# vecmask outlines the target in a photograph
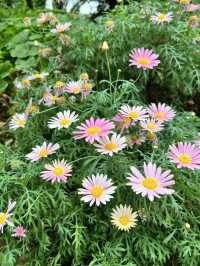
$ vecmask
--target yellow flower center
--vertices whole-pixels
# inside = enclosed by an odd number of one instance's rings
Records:
[[[137,63],[141,65],[145,65],[145,66],[149,64],[150,62],[151,61],[146,58],[142,57],[138,59],[137,62]]]
[[[196,16],[192,16],[188,19],[192,22],[194,22],[199,18]]]
[[[22,84],[24,87],[28,87],[30,85],[30,81],[28,79],[24,79],[23,81],[22,79]]]
[[[186,164],[186,165],[191,163],[192,161],[191,155],[190,157],[189,155],[185,153],[181,153],[178,157],[178,159],[181,163]]]
[[[59,176],[63,174],[64,172],[64,171],[63,167],[59,166],[58,166],[53,169],[53,173],[55,176]]]
[[[87,130],[88,135],[92,136],[97,134],[101,132],[101,128],[100,127],[92,126],[94,127],[89,127]]]
[[[127,117],[126,116],[123,120],[123,124],[127,125],[131,122],[131,118]]]
[[[55,103],[58,98],[57,96],[53,95],[51,97],[52,102],[54,102]]]
[[[63,33],[65,30],[65,28],[63,27],[59,28],[58,31],[59,33]]]
[[[39,107],[35,105],[34,105],[30,108],[30,112],[33,112],[34,113],[39,111]]]
[[[160,182],[155,178],[147,177],[142,181],[142,185],[146,188],[150,190],[154,190],[158,188],[160,184]]]
[[[140,139],[140,136],[137,134],[135,134],[131,136],[132,141],[136,141]]]
[[[112,20],[109,20],[105,22],[106,27],[112,27],[114,24]]]
[[[158,18],[157,16],[158,21],[162,21],[166,19],[166,15],[164,14],[159,14]]]
[[[55,84],[55,88],[62,88],[64,85],[65,84],[61,81],[57,81]]]
[[[80,76],[80,80],[88,80],[89,78],[88,74],[86,73],[81,73]]]
[[[102,186],[100,186],[96,185],[98,186],[93,186],[90,191],[91,195],[95,198],[99,198],[103,193],[103,191],[104,191]]]
[[[92,89],[92,84],[88,83],[84,83],[82,87],[83,87],[83,90],[88,91]]]
[[[163,112],[157,112],[156,111],[155,116],[157,119],[161,119],[161,120],[165,118],[165,113]]]
[[[153,141],[155,139],[156,135],[154,133],[150,132],[148,132],[146,136],[146,139],[150,141]]]
[[[39,151],[39,155],[42,159],[42,157],[47,157],[49,153],[47,149],[45,148],[41,148],[41,150]]]
[[[119,218],[119,222],[124,226],[127,226],[129,222],[129,218],[127,216],[123,215]]]
[[[136,112],[129,112],[128,114],[129,118],[134,119],[138,118],[139,116],[140,115]]]
[[[190,0],[179,0],[180,4],[189,4],[190,2]]]
[[[75,95],[76,94],[80,93],[80,87],[74,87],[73,89],[72,87],[72,91]]]
[[[16,125],[19,127],[24,127],[25,126],[25,122],[27,122],[23,119],[17,119],[16,121]]]
[[[115,143],[110,142],[110,143],[105,144],[104,148],[107,150],[111,151],[117,148],[119,146]]]
[[[65,100],[64,96],[59,96],[61,97],[57,97],[57,102],[62,104],[63,102],[64,104]]]
[[[61,126],[67,126],[71,124],[71,120],[67,118],[64,118],[59,121],[59,122]]]
[[[35,74],[33,75],[34,79],[41,79],[42,77],[42,75],[40,74]]]
[[[148,128],[146,129],[152,130],[156,129],[156,125],[154,123],[150,122],[148,122],[146,126]]]
[[[7,213],[0,213],[0,225],[2,225],[6,222],[7,218]]]

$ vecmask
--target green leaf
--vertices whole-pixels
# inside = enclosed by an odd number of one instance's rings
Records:
[[[25,58],[31,56],[37,55],[38,53],[38,49],[36,47],[32,47],[29,43],[24,43],[26,44],[20,44],[16,46],[12,51],[11,49],[11,56],[14,57],[21,58]]]
[[[36,59],[34,57],[30,57],[30,58],[24,60],[22,59],[17,59],[15,65],[16,69],[19,70],[26,70],[30,71],[37,63]]]
[[[8,61],[5,62],[0,64],[0,76],[2,79],[10,75],[11,70],[12,68],[12,64]]]
[[[4,81],[5,80],[0,80],[0,94],[4,92],[8,85],[8,82]]]
[[[28,31],[24,31],[22,32],[21,32],[16,35],[12,38],[8,44],[8,48],[10,49],[14,48],[17,44],[24,43],[28,41],[29,32]]]

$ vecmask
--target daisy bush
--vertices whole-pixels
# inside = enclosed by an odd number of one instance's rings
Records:
[[[197,3],[189,1],[143,1],[139,3],[131,0],[127,5],[120,3],[109,13],[93,20],[72,13],[68,15],[58,9],[53,12],[39,10],[26,13],[16,24],[16,17],[10,18],[10,36],[6,31],[8,25],[2,24],[2,36],[7,36],[7,41],[2,44],[2,57],[7,59],[8,73],[1,78],[7,84],[1,95],[3,104],[7,98],[10,106],[1,108],[7,111],[1,118],[0,170],[1,174],[0,183],[1,200],[0,205],[0,266],[26,265],[35,266],[55,265],[90,266],[124,266],[149,265],[162,266],[171,265],[196,266],[200,265],[199,215],[200,178],[200,120],[196,103],[199,91],[198,44],[198,28],[191,24],[191,13],[198,16]]]

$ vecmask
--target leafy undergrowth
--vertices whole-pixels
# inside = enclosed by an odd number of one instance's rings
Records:
[[[199,58],[196,56],[198,29],[188,27],[188,13],[183,12],[183,7],[175,3],[145,1],[140,4],[136,3],[125,6],[120,5],[112,12],[94,22],[76,15],[67,16],[59,13],[55,16],[60,21],[73,23],[67,33],[55,34],[50,31],[55,25],[37,25],[36,14],[32,14],[31,24],[25,27],[22,20],[11,17],[10,24],[0,23],[5,41],[2,45],[2,61],[6,59],[6,70],[1,78],[6,84],[2,92],[10,95],[12,104],[10,114],[26,112],[27,120],[15,130],[9,129],[10,118],[2,129],[7,142],[0,145],[0,190],[2,197],[0,208],[1,212],[5,211],[9,200],[16,201],[12,219],[15,225],[22,225],[26,230],[26,236],[22,238],[13,238],[13,227],[5,226],[0,242],[0,266],[43,266],[47,265],[56,266],[136,266],[143,265],[166,266],[171,265],[196,266],[200,264],[199,213],[200,169],[179,168],[168,159],[169,146],[181,142],[195,142],[200,126],[200,118],[193,112],[184,112],[182,102],[190,95],[195,96],[199,91]],[[142,141],[141,145],[129,145],[112,156],[99,153],[93,145],[81,140],[74,140],[73,133],[75,129],[91,117],[107,119],[111,121],[123,105],[148,107],[151,100],[171,103],[176,115],[173,119],[165,123],[162,129],[149,140],[138,122],[123,130],[116,127],[114,131],[127,138],[138,132]],[[151,162],[165,170],[170,170],[175,178],[174,193],[156,198],[152,201],[132,191],[131,187],[127,185],[127,177],[132,165],[141,170],[144,162]],[[117,188],[111,200],[104,205],[92,206],[82,201],[78,191],[82,186],[83,179],[99,172],[109,177]],[[140,47],[151,48],[159,56],[160,64],[152,70],[143,70],[128,66],[129,53],[131,49]],[[52,183],[41,178],[41,173],[47,163],[51,164],[54,159],[65,160],[72,165],[72,175],[67,178],[66,182]],[[112,209],[121,204],[131,206],[138,216],[136,226],[128,231],[121,231],[111,223]],[[63,88],[72,80],[78,80],[82,72],[88,72],[90,80],[86,80],[90,94],[70,94],[64,89],[56,95],[56,84],[62,80]],[[44,142],[61,145],[56,153],[31,163],[26,157],[36,145],[40,145]],[[53,129],[48,126],[49,120],[65,110],[69,110],[78,114],[78,119],[67,128]],[[160,9],[164,12],[173,11],[174,19],[168,24],[158,26],[151,23],[150,16]],[[108,19],[114,22],[114,29],[105,29],[105,23]],[[51,48],[51,53],[46,56],[41,51],[45,48]],[[47,72],[48,76],[44,77],[33,74]],[[106,43],[102,46],[103,41],[107,41],[109,50]],[[7,36],[9,26],[11,34]]]

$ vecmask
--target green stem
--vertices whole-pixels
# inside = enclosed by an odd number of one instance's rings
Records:
[[[111,93],[112,80],[111,76],[110,63],[108,57],[107,51],[105,51],[106,55],[107,66],[108,70],[109,79],[110,85],[110,91]]]

